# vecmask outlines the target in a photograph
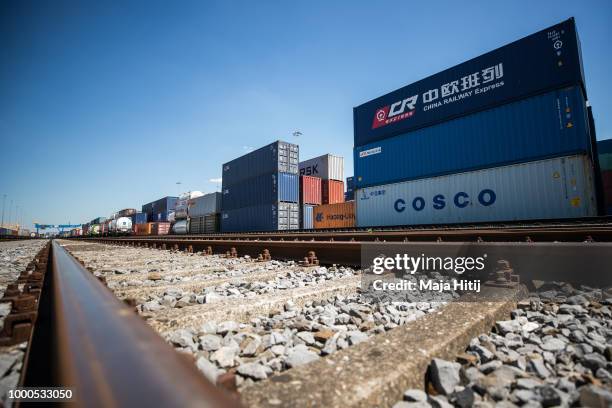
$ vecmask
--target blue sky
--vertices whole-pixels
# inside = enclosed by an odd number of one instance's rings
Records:
[[[126,1],[64,1],[44,2],[14,0],[0,3],[0,139],[3,165],[0,175],[0,202],[6,193],[5,222],[8,218],[10,200],[19,205],[27,226],[34,221],[49,223],[84,222],[122,208],[135,207],[159,197],[187,190],[215,191],[217,185],[208,180],[219,177],[222,163],[279,138],[300,144],[302,159],[329,152],[345,156],[347,176],[352,174],[352,108],[361,103],[571,17],[576,17],[582,48],[589,99],[593,107],[599,140],[612,137],[611,77],[612,4],[608,1],[418,2],[316,1]],[[296,139],[291,133],[298,129],[304,134]]]

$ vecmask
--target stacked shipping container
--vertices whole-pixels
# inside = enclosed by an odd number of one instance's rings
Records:
[[[222,198],[221,231],[226,232],[286,230],[299,228],[299,213],[298,209],[299,191],[298,166],[299,162],[299,150],[297,145],[278,141],[224,164],[222,168]]]
[[[147,218],[149,222],[168,222],[168,217],[170,212],[174,211],[178,198],[178,197],[168,196],[157,200],[143,205],[142,208],[142,212],[147,214]]]
[[[302,229],[307,229],[316,228],[317,223],[314,221],[317,217],[312,214],[317,213],[317,207],[311,208],[312,205],[325,205],[341,203],[345,202],[344,191],[344,161],[343,157],[328,154],[301,162],[299,165],[301,177],[320,178],[320,200],[317,202],[311,202],[301,201],[301,213],[300,217]]]
[[[354,109],[355,142],[354,155],[357,223],[359,227],[391,225],[447,223],[586,216],[596,215],[594,179],[591,145],[593,140],[588,121],[580,52],[574,23],[571,19],[376,99]]]
[[[345,201],[353,201],[354,199],[354,193],[355,189],[354,182],[354,178],[352,177],[347,177],[346,180],[346,186]]]
[[[190,201],[189,206],[189,233],[194,234],[207,234],[219,232],[220,227],[219,216],[221,210],[222,196],[220,192],[215,192],[198,197]]]
[[[302,175],[300,178],[300,229],[310,229],[314,228],[313,221],[313,209],[316,205],[320,205],[322,202],[322,181],[320,177],[308,176]]]
[[[605,209],[608,215],[612,215],[612,138],[607,140],[599,141],[597,145],[599,160],[599,166],[601,171],[601,175],[603,191],[603,197]]]

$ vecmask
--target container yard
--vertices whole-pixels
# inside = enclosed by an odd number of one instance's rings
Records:
[[[607,26],[580,25],[590,45],[582,49],[574,17],[525,36],[566,16],[531,27],[531,15],[518,25],[511,5],[491,6],[486,17],[496,22],[498,33],[483,32],[491,23],[477,20],[437,35],[420,21],[422,10],[397,3],[381,24],[377,9],[367,9],[368,24],[351,8],[324,7],[335,23],[322,14],[307,20],[308,6],[295,13],[284,33],[270,20],[268,4],[241,5],[241,13],[264,23],[270,40],[231,8],[232,23],[216,16],[220,4],[198,15],[199,4],[188,10],[203,28],[196,31],[182,9],[173,9],[181,24],[166,18],[163,34],[147,30],[147,41],[156,48],[141,49],[142,37],[118,36],[105,49],[105,60],[94,63],[132,80],[111,82],[92,68],[77,66],[90,77],[117,84],[107,96],[91,83],[91,95],[102,95],[123,108],[137,102],[138,111],[76,112],[90,128],[65,129],[97,141],[117,130],[113,122],[127,121],[125,133],[103,147],[88,144],[86,156],[105,177],[81,183],[76,176],[65,202],[78,208],[65,224],[34,222],[35,233],[22,224],[10,198],[6,223],[4,193],[0,226],[0,408],[42,404],[80,407],[305,407],[469,408],[612,407],[612,139],[597,140],[594,113],[600,115],[601,84],[585,66],[607,64],[593,57],[593,37]],[[400,15],[404,34],[420,40],[394,43],[398,32],[391,23]],[[322,43],[339,43],[350,38],[350,53],[320,48]],[[145,70],[133,63],[132,51],[140,59],[168,64]],[[329,59],[315,70],[303,48]],[[515,26],[513,31],[494,14],[501,9]],[[16,110],[28,99],[13,88]],[[84,170],[79,157],[69,163],[72,173]],[[231,36],[249,34],[247,49]],[[130,153],[118,160],[110,152],[119,148]],[[338,32],[359,20],[358,30]],[[149,76],[159,82],[159,89],[150,88]],[[198,38],[198,45],[185,39],[185,33]],[[315,20],[326,30],[310,30]],[[448,12],[436,7],[443,23]],[[113,36],[126,24],[113,24]],[[143,81],[137,93],[130,82]],[[174,83],[160,81],[157,70]],[[534,3],[533,18],[543,13]],[[156,99],[155,110],[143,109]],[[115,70],[113,57],[124,67]]]

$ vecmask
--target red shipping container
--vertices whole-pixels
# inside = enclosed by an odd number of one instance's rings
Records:
[[[612,170],[601,171],[602,176],[602,180],[604,189],[612,189]]]
[[[300,204],[311,204],[318,205],[322,203],[322,187],[321,178],[317,177],[309,176],[300,176]]]
[[[341,203],[345,202],[344,195],[344,182],[336,180],[322,180],[322,204],[332,204]]]
[[[154,222],[156,223],[152,223],[151,234],[154,235],[168,235],[170,231],[170,222]]]

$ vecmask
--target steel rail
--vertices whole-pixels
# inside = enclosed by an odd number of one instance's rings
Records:
[[[49,286],[42,296],[48,296],[43,303],[49,306],[49,313],[40,317],[41,325],[34,328],[32,351],[24,382],[25,386],[65,386],[74,389],[77,406],[98,407],[148,406],[163,407],[236,407],[241,406],[236,399],[209,383],[191,362],[167,344],[136,314],[128,306],[121,302],[92,274],[85,269],[60,245],[53,241],[47,281]]]
[[[80,237],[84,240],[105,238],[120,240],[145,239],[156,240],[230,240],[234,241],[243,240],[285,240],[308,241],[360,241],[364,242],[375,241],[464,241],[513,242],[529,240],[548,242],[558,241],[577,242],[588,240],[603,242],[612,242],[612,226],[584,225],[586,226],[567,226],[559,227],[549,226],[521,228],[473,229],[412,229],[392,231],[349,231],[291,232],[227,234],[173,235],[163,236],[130,236],[108,237]]]
[[[225,254],[231,257],[248,255],[255,260],[261,254],[267,253],[271,259],[304,261],[307,267],[311,263],[306,259],[311,253],[322,265],[340,265],[362,267],[366,250],[405,251],[409,248],[414,253],[440,253],[444,251],[450,256],[465,255],[469,251],[480,254],[485,253],[493,259],[507,259],[521,272],[522,279],[557,280],[589,285],[612,285],[612,276],[602,276],[601,271],[606,269],[612,262],[612,244],[607,242],[447,242],[406,242],[312,241],[230,240],[140,239],[135,237],[128,240],[98,239],[94,242],[192,252],[201,252],[202,257],[209,254]]]

